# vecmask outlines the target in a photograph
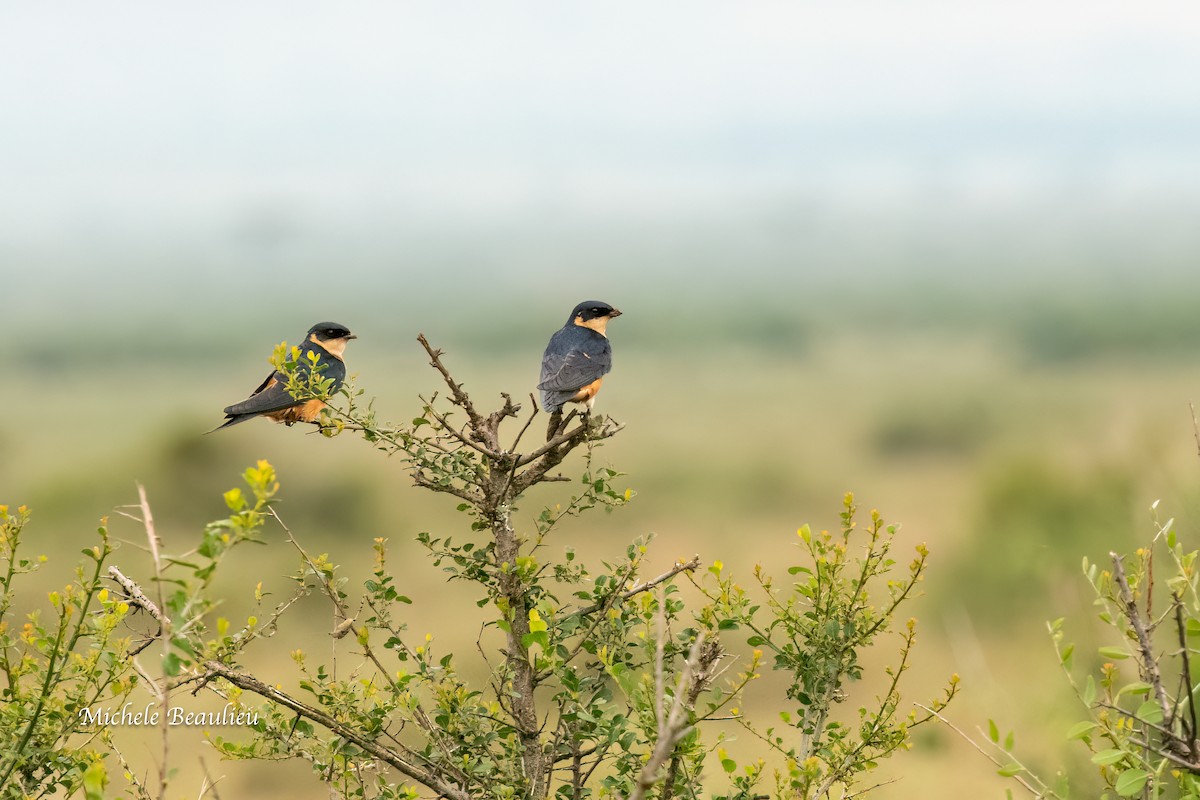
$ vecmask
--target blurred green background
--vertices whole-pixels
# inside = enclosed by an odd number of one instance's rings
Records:
[[[1043,625],[1062,615],[1085,642],[1090,608],[1078,564],[1148,539],[1153,500],[1193,539],[1200,510],[1190,402],[1200,374],[1200,99],[1181,78],[1200,69],[1198,12],[1183,3],[1145,14],[1119,5],[1014,3],[996,9],[920,1],[901,6],[794,4],[562,7],[368,4],[355,13],[306,3],[187,9],[138,5],[13,8],[0,35],[0,173],[0,264],[3,304],[0,502],[33,506],[32,546],[53,558],[44,586],[57,586],[100,517],[135,499],[134,480],[144,481],[168,549],[187,549],[246,464],[269,458],[283,481],[281,512],[303,542],[366,577],[372,538],[386,535],[413,602],[411,630],[436,632],[442,650],[472,649],[479,621],[471,598],[446,585],[412,540],[419,531],[462,531],[453,503],[410,489],[401,467],[349,436],[331,440],[260,421],[201,437],[264,376],[272,346],[327,318],[358,332],[346,360],[384,419],[409,420],[437,384],[414,339],[423,330],[479,401],[532,392],[542,347],[577,300],[603,298],[626,312],[611,328],[616,363],[597,407],[628,426],[601,454],[639,494],[630,509],[565,524],[557,540],[596,558],[620,553],[628,539],[654,531],[653,568],[694,553],[748,577],[755,563],[785,566],[798,525],[834,526],[844,490],[903,525],[902,546],[928,541],[934,557],[916,613],[922,630],[909,698],[921,701],[956,671],[964,689],[949,715],[966,730],[996,718],[1039,769],[1069,768],[1086,785],[1092,770],[1063,740],[1076,714]],[[946,729],[930,729],[885,772],[880,797],[1000,796],[1005,783]],[[227,797],[318,796],[304,765],[212,764]],[[293,554],[274,542],[227,574],[230,613],[250,608],[254,582],[283,593]],[[327,627],[297,613],[252,665],[286,674],[285,648],[328,649]],[[180,796],[195,794],[196,766],[188,756],[176,785]],[[752,688],[748,708],[771,714],[767,686]],[[152,765],[150,745],[129,731],[131,756]],[[114,516],[117,534],[137,543],[137,526]]]

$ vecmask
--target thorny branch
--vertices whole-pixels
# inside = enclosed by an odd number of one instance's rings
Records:
[[[335,733],[408,777],[421,783],[444,797],[454,800],[471,800],[470,794],[461,788],[448,782],[435,769],[418,766],[389,749],[380,745],[351,726],[343,724],[332,717],[293,698],[282,691],[266,684],[253,676],[234,669],[218,661],[211,660],[204,663],[206,669],[238,687],[285,707]]]
[[[473,428],[477,431],[481,431],[484,426],[484,421],[475,408],[469,397],[462,388],[461,384],[457,383],[443,364],[440,357],[443,352],[439,349],[434,349],[429,343],[424,334],[420,333],[417,338],[431,358],[431,364],[440,374],[451,391],[452,402],[466,412]]]
[[[108,572],[111,579],[121,586],[131,606],[143,609],[158,623],[160,629],[152,636],[148,637],[137,647],[129,651],[128,656],[132,657],[138,655],[157,639],[163,632],[165,626],[169,626],[172,622],[161,611],[157,605],[147,597],[138,585],[122,573],[116,565],[109,565]]]
[[[1160,706],[1165,720],[1172,720],[1172,709],[1163,684],[1161,674],[1147,627],[1137,607],[1124,571],[1123,558],[1113,551],[1110,555],[1114,566],[1113,579],[1117,586],[1122,604],[1122,610],[1133,629],[1137,638],[1139,650],[1139,666],[1147,683],[1151,685],[1156,700]]]
[[[1183,701],[1187,703],[1189,714],[1187,719],[1179,720],[1179,705],[1172,705],[1163,683],[1162,674],[1153,647],[1151,635],[1154,625],[1148,625],[1138,608],[1124,570],[1123,559],[1116,553],[1109,553],[1113,563],[1113,580],[1116,585],[1122,613],[1132,628],[1137,641],[1137,662],[1143,679],[1149,684],[1164,717],[1161,725],[1150,726],[1162,736],[1162,745],[1149,749],[1194,772],[1200,772],[1196,735],[1196,712],[1193,704],[1187,635],[1182,616],[1182,603],[1178,595],[1173,595],[1176,625],[1181,646],[1180,657],[1182,663]]]
[[[1186,698],[1190,718],[1184,724],[1183,729],[1190,757],[1193,762],[1200,760],[1200,753],[1197,748],[1197,715],[1192,690],[1193,686],[1190,665],[1190,652],[1187,640],[1186,627],[1183,616],[1183,604],[1179,593],[1174,593],[1173,598],[1177,633],[1180,644],[1180,658],[1182,662],[1182,685],[1183,689],[1180,693],[1180,698]],[[1177,714],[1178,700],[1175,709]]]

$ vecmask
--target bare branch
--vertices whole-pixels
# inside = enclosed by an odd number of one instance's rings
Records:
[[[1169,750],[1163,749],[1155,746],[1149,742],[1138,738],[1135,736],[1130,736],[1129,741],[1135,745],[1146,750],[1160,755],[1178,766],[1188,770],[1194,773],[1200,773],[1200,763],[1193,763]]]
[[[171,688],[165,678],[162,682],[151,682],[158,694],[161,718],[161,755],[159,787],[159,799],[166,800],[169,774],[169,724],[170,696]],[[139,498],[139,505],[153,563],[158,596],[158,606],[160,610],[166,606],[162,588],[162,564],[158,538],[156,532],[152,514],[144,486],[140,482],[137,486]],[[161,640],[164,662],[170,655],[172,622],[160,612],[158,618],[160,629],[157,637]]]
[[[530,401],[533,410],[523,427],[519,431],[510,448],[510,452],[516,452],[522,438],[540,411],[538,404],[533,394],[529,393]]]
[[[425,409],[431,414],[445,432],[454,439],[485,456],[494,457],[500,454],[490,448],[482,446],[474,440],[456,429],[450,422],[446,416],[438,412],[433,406],[432,400],[428,401],[421,398],[425,405]]]
[[[1098,707],[1107,709],[1127,718],[1131,721],[1137,722],[1155,731],[1168,738],[1173,736],[1172,732],[1167,728],[1162,725],[1148,721],[1140,717],[1134,712],[1120,707],[1114,704],[1102,701],[1097,703]]]
[[[585,443],[599,441],[609,438],[624,428],[606,417],[606,421],[598,426],[586,422],[569,432],[557,437],[533,453],[520,457],[517,462],[517,467],[530,464],[525,471],[519,474],[513,482],[513,495],[519,495],[532,485],[547,480],[546,474],[561,463],[574,449]],[[548,447],[553,443],[557,443],[553,448]]]
[[[533,452],[522,456],[518,459],[517,466],[524,466],[553,451],[563,445],[578,439],[582,440],[589,432],[591,425],[590,420],[585,419],[580,425],[553,438]],[[606,439],[623,429],[624,425],[614,424],[610,418],[605,417],[603,422],[590,438],[597,439]],[[576,446],[580,442],[575,442],[572,447]]]
[[[205,668],[241,689],[252,692],[321,725],[330,731],[352,743],[364,751],[442,796],[454,800],[471,800],[469,793],[459,786],[448,782],[437,770],[416,765],[398,753],[365,736],[352,726],[344,724],[324,713],[297,700],[251,675],[238,671],[219,662],[210,660],[205,662]]]
[[[499,440],[499,428],[504,419],[517,417],[521,407],[513,403],[511,397],[508,393],[500,392],[504,402],[501,408],[491,413],[485,420],[485,429],[483,433],[498,453],[503,452]]]
[[[1188,707],[1190,725],[1185,723],[1186,745],[1192,761],[1200,761],[1200,754],[1197,749],[1197,713],[1195,708],[1194,693],[1190,669],[1190,653],[1187,641],[1186,627],[1183,616],[1183,604],[1179,593],[1173,595],[1177,633],[1181,646],[1180,657],[1182,664],[1182,676],[1185,690],[1180,694],[1185,696]]]
[[[1122,557],[1114,552],[1109,552],[1114,566],[1113,579],[1118,588],[1124,614],[1132,627],[1137,637],[1140,655],[1138,660],[1140,670],[1147,683],[1151,685],[1155,698],[1160,706],[1165,720],[1172,720],[1171,706],[1162,682],[1161,675],[1148,630],[1140,614],[1128,583],[1124,570]]]
[[[1003,769],[1005,765],[982,747],[970,736],[956,726],[944,716],[931,708],[919,703],[913,703],[916,707],[921,709],[947,726],[997,767]],[[1012,776],[1014,780],[1036,798],[1044,797],[1044,793],[1033,786],[1019,774]],[[1024,765],[1019,765],[1024,769]]]
[[[466,412],[473,428],[477,430],[482,430],[484,425],[483,419],[460,384],[456,382],[441,361],[442,351],[431,346],[422,332],[417,338],[420,343],[430,357],[432,366],[438,370],[451,392],[451,401]]]
[[[479,493],[449,484],[441,484],[430,479],[421,471],[415,471],[411,473],[414,484],[436,492],[451,494],[473,504],[483,503],[483,497]]]
[[[141,608],[162,625],[163,623],[170,624],[171,622],[160,610],[157,605],[146,596],[136,582],[124,575],[116,565],[110,565],[108,571],[109,577],[120,585],[133,605]]]
[[[144,610],[159,623],[158,631],[152,636],[147,637],[143,643],[127,652],[129,657],[138,655],[163,634],[164,625],[170,625],[172,621],[164,615],[156,604],[148,598],[137,584],[126,576],[114,565],[109,565],[108,572],[109,577],[120,585],[129,601],[130,605]]]

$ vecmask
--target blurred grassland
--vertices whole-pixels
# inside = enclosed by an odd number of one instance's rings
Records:
[[[627,510],[569,521],[554,535],[549,554],[571,545],[589,563],[619,555],[628,539],[654,532],[648,575],[692,553],[749,579],[757,562],[783,576],[798,525],[833,526],[845,490],[902,525],[897,561],[925,540],[933,552],[924,595],[913,607],[922,632],[907,698],[923,701],[954,671],[963,676],[963,694],[949,714],[968,730],[994,716],[1004,729],[1015,728],[1034,765],[1090,771],[1062,740],[1074,714],[1045,632],[1044,620],[1064,615],[1081,622],[1090,614],[1078,563],[1142,543],[1151,533],[1147,508],[1156,498],[1194,544],[1200,515],[1197,456],[1188,404],[1200,379],[1200,321],[1197,286],[1140,292],[818,291],[805,294],[786,284],[761,296],[655,292],[608,299],[627,313],[611,327],[616,361],[597,408],[628,425],[595,459],[623,471],[638,497]],[[401,466],[347,434],[333,440],[260,421],[201,437],[221,420],[220,407],[243,397],[265,374],[272,344],[295,340],[314,319],[277,308],[249,318],[201,311],[112,316],[77,308],[73,324],[30,323],[34,335],[3,355],[10,388],[0,420],[0,501],[34,507],[28,546],[51,556],[50,574],[62,579],[101,516],[135,499],[133,480],[145,482],[168,551],[190,548],[204,523],[225,513],[219,497],[255,459],[270,459],[283,482],[279,512],[311,551],[330,551],[356,583],[368,576],[373,537],[390,539],[390,562],[414,602],[408,622],[414,635],[433,632],[438,650],[463,652],[461,667],[470,671],[480,615],[462,586],[447,585],[412,539],[422,530],[463,537],[469,530],[450,499],[410,489]],[[452,306],[433,298],[406,298],[406,313],[384,313],[386,295],[330,315],[359,332],[347,362],[383,419],[409,420],[438,385],[413,339],[423,329],[482,407],[506,390],[519,400],[533,389],[541,348],[566,311],[548,297],[501,296]],[[904,777],[879,796],[954,798],[1001,791],[990,767],[942,728],[921,732],[916,750],[884,768],[883,778]],[[297,559],[280,540],[236,556],[223,577],[231,619],[251,612],[255,582],[282,597]],[[272,645],[252,650],[250,667],[290,675],[289,648],[329,652],[322,607],[313,601],[288,618]],[[291,796],[305,768],[224,764],[230,796]],[[527,518],[568,496],[565,485],[538,489],[520,510]],[[132,544],[115,561],[138,562],[136,525],[114,515],[113,529]],[[750,710],[769,715],[767,688],[754,686],[747,699]],[[883,651],[867,659],[877,669],[893,654]],[[564,469],[576,477],[583,465],[575,458]]]

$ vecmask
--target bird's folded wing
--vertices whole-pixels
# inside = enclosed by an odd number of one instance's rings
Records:
[[[251,396],[245,400],[225,408],[223,412],[229,415],[258,414],[281,410],[299,403],[287,390],[285,380],[281,380],[281,376],[276,372],[269,376]]]
[[[546,353],[543,358],[540,382],[537,389],[548,391],[572,391],[587,385],[604,376],[611,369],[611,355],[607,351],[591,355],[579,350],[572,350],[564,354]]]

